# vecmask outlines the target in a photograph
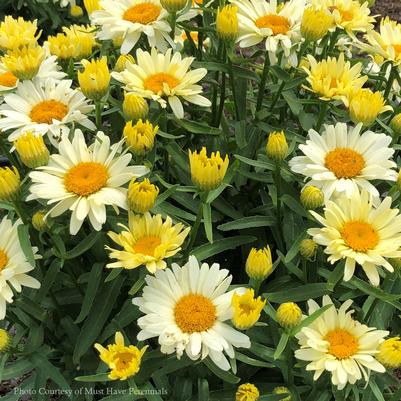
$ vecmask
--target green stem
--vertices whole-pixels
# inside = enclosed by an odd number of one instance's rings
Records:
[[[282,227],[282,222],[281,199],[281,184],[280,163],[276,161],[276,167],[274,173],[274,181],[276,188],[276,201],[277,223],[277,229],[280,243],[282,252],[283,251],[285,251],[284,247],[285,247],[284,237]]]
[[[268,51],[266,51],[265,56],[264,66],[261,79],[257,101],[256,108],[256,112],[260,111],[262,104],[264,95],[265,87],[267,80],[269,70],[270,66],[270,63]]]
[[[176,12],[172,12],[171,15],[171,31],[170,35],[173,41],[174,41],[175,37],[175,31],[177,18],[177,14]]]
[[[102,126],[102,105],[101,101],[96,101],[95,103],[96,121],[96,126],[98,130],[101,130]]]
[[[195,242],[199,228],[202,219],[203,213],[203,202],[200,202],[199,209],[196,218],[195,222],[191,230],[190,237],[185,253],[185,259],[187,259],[192,248]]]
[[[384,94],[384,98],[387,99],[388,99],[391,89],[393,85],[394,80],[396,76],[396,70],[395,72],[396,67],[392,66],[386,88]]]
[[[233,67],[232,62],[230,56],[227,57],[229,69],[229,75],[230,83],[232,91],[233,98],[235,111],[237,121],[240,121],[240,114],[238,106],[237,98],[236,93],[235,80]]]
[[[271,112],[274,108],[284,88],[286,82],[284,81],[282,81],[278,90],[272,102],[270,109]]]
[[[332,51],[333,51],[334,47],[337,42],[337,39],[340,33],[340,30],[338,29],[336,29],[331,36],[330,40],[330,44],[328,48],[327,54],[329,57]]]
[[[220,89],[220,101],[218,110],[215,123],[214,125],[215,127],[219,127],[221,122],[222,114],[223,114],[225,98],[226,84],[226,76],[224,72],[222,73],[222,77]]]
[[[321,102],[321,106],[317,124],[316,125],[316,131],[319,131],[324,121],[329,105],[330,104],[326,101]]]

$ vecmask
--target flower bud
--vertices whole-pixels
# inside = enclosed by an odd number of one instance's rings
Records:
[[[35,135],[32,131],[27,131],[17,139],[14,143],[17,152],[23,164],[30,168],[34,169],[41,166],[47,165],[49,160],[49,151],[44,142],[43,135]]]
[[[71,16],[75,18],[79,18],[79,17],[83,16],[84,13],[83,10],[80,6],[76,5],[72,6],[71,5],[70,12]]]
[[[308,210],[313,210],[322,206],[323,206],[324,202],[324,195],[322,191],[318,188],[314,186],[305,186],[301,192],[300,199],[303,206]]]
[[[391,130],[392,129],[395,133],[397,135],[401,135],[401,113],[398,113],[398,114],[394,116],[390,123]]]
[[[32,217],[32,224],[36,231],[37,230],[39,232],[44,232],[49,228],[48,223],[45,219],[46,213],[45,211],[37,211]]]
[[[282,327],[287,329],[292,328],[296,326],[301,322],[302,316],[302,311],[296,303],[291,302],[287,302],[280,305],[276,313],[276,317],[277,321]]]
[[[306,259],[311,261],[315,259],[316,254],[318,246],[312,239],[305,239],[303,240],[302,240],[299,247],[299,251],[302,257]]]
[[[107,57],[103,57],[100,59],[89,61],[83,59],[82,63],[84,67],[84,71],[78,71],[78,79],[80,87],[83,93],[86,97],[95,101],[99,101],[107,92],[109,87],[110,79],[110,74],[107,63]]]
[[[16,199],[18,196],[20,188],[20,176],[18,170],[14,167],[8,168],[10,167],[0,168],[0,200],[12,201]]]
[[[308,41],[317,41],[322,38],[327,34],[329,30],[334,24],[334,20],[331,14],[327,10],[318,8],[311,6],[312,7],[307,7],[304,11],[301,24],[301,35]]]
[[[114,67],[114,69],[116,72],[120,72],[124,70],[125,70],[127,62],[128,63],[135,64],[135,60],[133,56],[129,54],[121,54],[118,58]]]
[[[272,261],[271,252],[269,246],[265,246],[267,247],[260,249],[252,248],[249,253],[248,257],[246,261],[246,267],[245,265],[247,275],[252,279],[260,281],[265,279],[272,271]]]
[[[10,335],[6,330],[2,329],[0,329],[0,354],[6,353],[10,348],[12,340]]]
[[[129,208],[136,213],[145,213],[153,207],[159,192],[159,188],[156,186],[150,183],[149,179],[145,178],[143,181],[139,182],[135,178],[131,180],[128,189],[128,193],[127,195]]]
[[[170,13],[175,13],[183,9],[186,5],[188,0],[161,0],[161,3],[163,7],[164,8]]]
[[[122,108],[123,106],[123,112],[125,117],[129,122],[129,120],[136,121],[141,119],[144,120],[147,116],[149,112],[148,102],[143,98],[133,93],[125,93]]]
[[[257,401],[259,397],[259,392],[258,388],[254,385],[250,383],[244,383],[239,386],[236,392],[236,396],[235,400],[238,401]]]
[[[270,133],[268,137],[266,148],[266,152],[267,156],[276,161],[284,160],[288,153],[288,146],[284,132],[285,131],[277,132],[276,131]]]
[[[390,369],[397,369],[401,367],[401,342],[400,337],[394,337],[386,340],[379,346],[379,353],[375,356],[377,360],[387,368]]]
[[[154,140],[156,135],[158,131],[158,126],[153,126],[147,119],[145,123],[140,118],[137,123],[133,125],[132,121],[128,121],[125,126],[123,131],[123,135],[125,139],[126,146],[137,156],[143,156],[153,148],[154,144]]]
[[[233,42],[237,37],[239,28],[237,12],[238,8],[232,5],[227,5],[222,8],[219,8],[217,12],[216,23],[216,28],[218,36],[222,39],[229,42]]]
[[[289,394],[288,397],[281,398],[281,401],[291,401],[292,399],[292,397],[290,391],[287,387],[281,386],[277,387],[276,386],[273,390],[273,394],[277,395],[280,394]]]
[[[266,300],[263,301],[261,297],[254,298],[254,289],[247,289],[244,294],[240,295],[234,292],[232,299],[232,307],[234,311],[232,321],[235,327],[241,330],[248,330],[256,324],[260,317],[261,312],[266,303]]]

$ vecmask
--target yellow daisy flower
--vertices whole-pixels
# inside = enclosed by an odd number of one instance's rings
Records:
[[[128,378],[137,374],[140,369],[141,364],[141,360],[148,346],[146,346],[140,349],[132,345],[126,346],[124,343],[124,338],[121,332],[115,332],[115,344],[110,344],[105,348],[99,344],[95,344],[94,346],[99,353],[101,360],[108,365],[110,369],[109,378],[112,380],[125,380]]]
[[[124,230],[119,234],[112,232],[107,233],[113,241],[124,249],[122,250],[106,247],[110,252],[110,257],[118,260],[107,265],[108,268],[115,268],[134,269],[141,265],[145,265],[149,272],[154,273],[158,270],[165,269],[167,265],[164,259],[168,258],[179,252],[184,241],[191,228],[184,228],[184,225],[180,223],[173,225],[171,218],[167,217],[164,223],[160,214],[151,216],[148,212],[142,215],[129,214],[128,227],[119,224]]]
[[[234,293],[232,299],[232,304],[234,312],[232,320],[235,327],[241,330],[246,330],[252,327],[259,320],[261,312],[266,303],[266,300],[262,301],[261,297],[254,298],[254,289],[247,289],[244,294],[240,295],[238,293]]]

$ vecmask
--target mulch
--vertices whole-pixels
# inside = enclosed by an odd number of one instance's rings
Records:
[[[399,0],[376,0],[376,4],[375,5],[372,9],[372,15],[380,15],[384,17],[389,16],[390,18],[401,22],[401,1]]]

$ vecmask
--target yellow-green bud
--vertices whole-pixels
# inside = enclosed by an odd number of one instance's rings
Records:
[[[12,339],[11,338],[11,337],[7,331],[3,329],[0,329],[0,354],[5,353],[10,349]]]
[[[175,13],[183,9],[186,5],[188,0],[161,0],[161,3],[163,7],[164,8],[170,13]]]
[[[278,386],[280,387],[275,387],[273,390],[273,394],[289,394],[288,397],[282,398],[281,397],[281,401],[291,401],[292,399],[291,393],[289,389],[288,388],[283,386]]]
[[[302,240],[299,247],[299,251],[302,257],[308,260],[314,260],[315,258],[318,246],[312,239],[306,239]]]
[[[251,278],[259,281],[265,279],[272,271],[272,259],[271,252],[269,246],[265,246],[267,247],[260,249],[252,248],[249,253],[248,257],[246,261],[246,267],[245,265],[247,275]]]
[[[275,131],[270,133],[268,137],[266,148],[266,155],[274,160],[279,161],[284,160],[288,153],[288,144],[285,136],[284,131],[278,132]]]
[[[79,17],[83,16],[84,13],[83,10],[80,6],[76,5],[72,6],[71,5],[70,12],[71,16],[75,18],[79,18]]]
[[[32,217],[32,224],[35,229],[40,232],[43,232],[47,230],[49,226],[48,227],[48,223],[45,219],[46,213],[45,211],[37,211]]]
[[[308,210],[312,210],[320,207],[323,206],[324,202],[324,195],[322,191],[318,188],[314,186],[306,186],[301,192],[300,199],[303,206]]]
[[[131,121],[129,120],[136,121],[141,119],[145,120],[149,112],[149,108],[146,100],[140,96],[133,93],[127,93],[124,95],[123,108],[123,112],[126,120]]]
[[[18,171],[13,165],[10,169],[9,167],[0,168],[0,200],[13,201],[18,197],[20,188],[20,176]]]
[[[392,129],[395,133],[397,135],[401,135],[401,113],[398,113],[398,114],[394,116],[390,123],[391,130]]]
[[[302,316],[302,311],[296,303],[291,302],[287,302],[280,305],[276,313],[276,318],[278,323],[284,328],[292,328],[296,326],[301,322]]]

